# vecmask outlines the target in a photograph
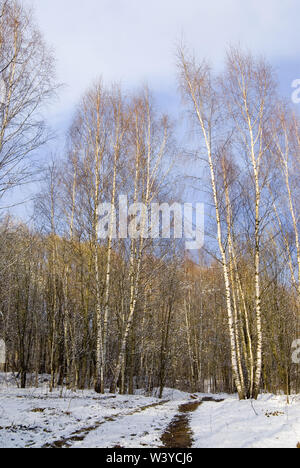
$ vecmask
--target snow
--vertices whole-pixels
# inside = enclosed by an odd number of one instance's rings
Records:
[[[287,396],[261,395],[257,401],[238,401],[237,396],[227,396],[224,402],[218,403],[204,402],[191,417],[191,427],[195,435],[194,447],[203,448],[295,448],[300,441],[300,395],[290,397],[290,404],[287,404]]]
[[[160,437],[176,413],[180,402],[176,398],[183,397],[185,401],[189,398],[189,394],[166,389],[163,400],[175,399],[161,406],[161,401],[156,397],[149,397],[142,395],[126,396],[106,394],[101,396],[90,390],[79,391],[75,392],[58,389],[49,394],[49,376],[40,376],[40,388],[30,388],[23,390],[17,388],[15,377],[11,374],[0,374],[0,448],[34,448],[48,446],[58,441],[67,440],[68,446],[77,447],[113,447],[118,444],[125,448],[133,447],[158,446]],[[78,437],[85,436],[83,441],[70,440]],[[150,408],[144,408],[151,405],[158,405]]]
[[[105,447],[143,448],[148,447],[157,448],[162,446],[161,437],[172,420],[178,413],[179,406],[191,400],[190,394],[169,388],[165,389],[162,400],[157,399],[158,389],[154,389],[152,397],[139,390],[135,396],[126,396],[106,394],[101,396],[90,390],[73,392],[63,389],[57,389],[49,394],[49,376],[40,376],[39,388],[18,389],[16,378],[11,374],[0,374],[0,447],[15,448],[52,446],[78,448]],[[263,395],[256,401],[238,401],[237,396],[221,395],[214,395],[214,399],[224,399],[223,403],[203,402],[195,412],[189,415],[191,428],[194,434],[194,447],[201,448],[207,447],[216,448],[224,447],[245,448],[255,447],[274,448],[295,448],[300,439],[300,395],[291,397],[288,405],[285,396]],[[195,394],[193,398],[200,399],[212,395]]]
[[[85,440],[74,444],[73,448],[95,447],[93,448],[105,447],[109,448],[119,446],[123,448],[134,448],[157,447],[161,446],[160,438],[171,421],[176,414],[178,406],[178,402],[173,401],[161,406],[154,407],[132,415],[119,418],[115,421],[109,424],[105,424],[94,431],[90,432],[85,439]]]

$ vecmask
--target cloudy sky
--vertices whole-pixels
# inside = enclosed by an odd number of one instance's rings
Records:
[[[300,35],[299,31],[300,5],[299,0],[142,0],[25,0],[35,6],[37,20],[49,44],[53,46],[56,54],[59,80],[67,85],[61,93],[61,101],[54,111],[57,119],[64,118],[77,101],[79,97],[97,76],[102,75],[106,82],[120,81],[127,87],[137,86],[142,82],[147,81],[162,101],[170,105],[175,94],[175,46],[182,38],[200,57],[205,56],[220,65],[226,45],[239,43],[250,49],[264,54],[277,69],[283,88],[289,93],[292,80],[300,77]]]
[[[175,58],[176,45],[182,40],[194,51],[199,58],[208,57],[216,66],[221,67],[225,49],[228,44],[239,44],[253,51],[265,55],[277,71],[282,91],[288,96],[292,94],[291,84],[293,80],[300,78],[300,0],[294,0],[87,0],[22,0],[34,6],[36,20],[48,44],[53,47],[57,61],[58,80],[66,85],[61,91],[59,102],[54,103],[48,115],[51,123],[60,138],[58,141],[63,144],[65,131],[68,127],[76,104],[83,93],[97,77],[102,76],[106,83],[113,81],[121,82],[125,88],[132,89],[146,82],[150,85],[159,104],[166,110],[176,115],[178,100]]]

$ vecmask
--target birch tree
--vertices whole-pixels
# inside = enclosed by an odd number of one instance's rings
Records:
[[[131,133],[131,142],[134,176],[133,196],[132,201],[134,206],[141,202],[139,221],[136,216],[131,221],[134,230],[130,234],[129,281],[130,295],[129,310],[122,335],[120,347],[110,391],[116,392],[118,382],[125,358],[126,347],[136,311],[141,284],[141,273],[146,241],[149,236],[150,238],[148,212],[151,203],[158,195],[160,189],[169,171],[169,164],[166,170],[162,167],[168,153],[168,142],[170,135],[170,125],[167,116],[157,117],[152,108],[149,92],[146,88],[141,97],[136,98],[133,102]]]
[[[226,304],[227,308],[229,332],[231,345],[231,357],[233,374],[237,390],[241,399],[245,398],[245,392],[238,366],[237,347],[235,332],[234,317],[232,307],[232,298],[229,269],[222,229],[221,215],[216,176],[216,153],[218,149],[216,138],[216,133],[218,122],[218,97],[213,87],[213,78],[211,74],[209,66],[204,62],[198,65],[193,58],[189,59],[183,49],[179,49],[179,67],[181,88],[184,96],[191,107],[201,131],[204,141],[210,173],[211,184],[216,218],[217,230],[217,238],[223,271],[226,294]]]
[[[225,284],[233,376],[240,398],[257,397],[260,389],[262,366],[263,332],[262,327],[262,315],[261,258],[263,247],[264,232],[268,223],[269,205],[265,195],[268,178],[271,174],[270,155],[271,146],[269,122],[274,108],[276,89],[270,67],[263,61],[233,48],[228,51],[225,73],[218,77],[213,74],[205,61],[198,65],[194,58],[189,58],[182,48],[179,52],[179,60],[181,87],[194,117],[200,128],[207,156],[216,221],[217,238]],[[239,239],[253,254],[253,276],[255,312],[255,341],[252,340],[249,318],[253,313],[247,310],[244,288],[238,269],[238,264],[235,237],[238,233]],[[228,153],[238,169],[236,177],[242,179],[238,193],[246,210],[243,215],[233,212],[234,205],[231,190],[234,180],[230,181],[229,174]],[[242,351],[250,374],[245,377],[242,359]],[[242,217],[248,218],[248,228],[243,224]],[[242,320],[246,329],[246,338],[241,326]]]
[[[250,54],[243,53],[237,49],[231,48],[227,55],[227,64],[222,86],[228,111],[236,131],[239,148],[244,153],[246,164],[250,164],[250,180],[253,185],[254,243],[254,269],[256,328],[256,367],[254,380],[253,397],[257,398],[260,390],[262,367],[263,335],[262,324],[262,310],[261,306],[262,300],[261,275],[261,256],[263,245],[263,235],[266,224],[266,211],[263,205],[263,193],[266,186],[266,182],[270,168],[269,160],[271,142],[270,137],[270,123],[277,93],[271,67],[263,60],[257,59]]]
[[[45,44],[43,39],[32,18],[31,12],[16,0],[1,0],[0,5],[0,74],[1,84],[0,123],[0,196],[4,195],[9,189],[27,182],[32,174],[32,167],[28,163],[28,158],[42,145],[46,142],[49,137],[42,114],[46,104],[53,98],[56,88],[54,73],[54,58]]]

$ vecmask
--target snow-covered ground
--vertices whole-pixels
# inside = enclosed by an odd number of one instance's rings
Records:
[[[92,391],[78,391],[56,390],[50,395],[46,377],[41,379],[40,388],[18,389],[12,375],[0,374],[0,447],[78,447],[120,447],[129,448],[152,447],[162,447],[161,437],[172,420],[178,413],[178,408],[184,403],[191,401],[191,395],[176,390],[166,389],[162,401],[155,397],[147,397],[142,394],[132,396],[98,395]],[[190,425],[193,432],[194,447],[287,447],[294,448],[300,440],[300,396],[291,397],[289,406],[284,396],[275,396],[267,395],[261,396],[257,402],[238,402],[236,396],[218,395],[217,398],[224,398],[224,402],[203,402],[195,412],[190,414]],[[200,401],[203,395],[198,394],[197,397]]]
[[[99,395],[92,391],[79,391],[75,392],[55,390],[50,394],[47,380],[38,388],[18,389],[12,376],[0,374],[0,447],[29,447],[36,448],[55,444],[59,447],[112,447],[116,446],[129,447],[142,447],[149,446],[156,447],[160,445],[160,437],[176,413],[180,403],[188,399],[188,395],[175,390],[166,390],[162,401],[155,397],[146,397],[142,395],[129,396]]]
[[[222,403],[203,403],[191,417],[191,427],[194,433],[194,447],[201,448],[295,448],[300,441],[300,395],[290,397],[290,404],[287,404],[286,396],[261,395],[257,401],[238,401],[236,396],[228,396]]]

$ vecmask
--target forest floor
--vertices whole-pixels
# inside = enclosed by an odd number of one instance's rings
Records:
[[[162,400],[142,395],[129,396],[99,395],[92,391],[79,391],[55,390],[50,395],[47,379],[38,388],[19,389],[11,375],[0,374],[0,448],[7,447],[17,448],[30,447],[60,448],[117,447],[130,448],[157,447],[199,447],[266,447],[295,448],[300,440],[300,395],[291,397],[288,405],[285,396],[262,395],[258,401],[239,402],[236,396],[191,394],[169,389],[166,389]]]

